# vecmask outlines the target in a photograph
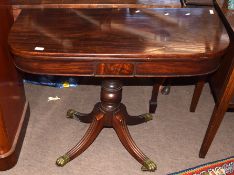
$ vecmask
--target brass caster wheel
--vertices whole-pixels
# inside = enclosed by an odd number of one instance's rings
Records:
[[[145,122],[147,122],[151,120],[153,120],[153,115],[149,113],[147,113],[140,116],[140,117],[145,119]]]
[[[74,119],[72,118],[76,118],[77,111],[73,110],[74,109],[69,109],[67,112],[67,118]]]
[[[157,168],[156,164],[152,161],[149,159],[145,160],[145,161],[142,167],[141,168],[142,171],[147,171],[154,172]]]
[[[164,95],[168,95],[170,92],[170,88],[172,87],[168,86],[164,86],[161,91],[162,94]]]
[[[70,160],[69,156],[67,156],[66,154],[62,156],[57,159],[56,162],[57,166],[63,167],[63,166],[67,164]]]

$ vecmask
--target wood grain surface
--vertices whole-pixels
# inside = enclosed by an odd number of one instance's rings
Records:
[[[226,32],[216,13],[210,15],[210,8],[190,8],[183,9],[179,9],[78,9],[63,9],[23,10],[12,28],[9,38],[9,43],[12,53],[16,55],[15,62],[18,67],[23,70],[29,72],[36,73],[76,75],[99,75],[95,70],[100,70],[97,65],[104,64],[110,67],[111,63],[115,68],[117,63],[124,63],[125,70],[127,65],[134,65],[131,75],[111,73],[110,72],[102,73],[103,76],[183,76],[206,74],[216,70],[219,64],[219,59],[229,44],[229,40]]]
[[[4,8],[7,6],[1,6],[8,3],[7,1],[3,1],[0,5],[0,171],[6,170],[12,168],[16,163],[18,159],[24,135],[26,128],[27,122],[29,115],[29,108],[25,96],[22,78],[17,70],[14,65],[12,57],[8,49],[7,41],[7,37],[10,29],[13,23],[13,18],[11,8]]]
[[[180,0],[78,0],[28,0],[12,0],[11,2],[14,7],[19,8],[150,8],[180,8],[181,4]]]
[[[228,0],[215,0],[215,6],[228,32],[230,40],[230,44],[217,72],[211,77],[210,82],[210,86],[216,100],[215,106],[208,126],[200,151],[199,156],[203,158],[205,157],[212,143],[226,113],[229,108],[233,111],[234,107],[234,29],[234,10],[228,9]]]
[[[185,1],[183,2],[187,5],[186,6],[188,5],[189,6],[213,6],[213,0],[183,0],[181,1]]]
[[[213,93],[214,96],[216,101],[219,101],[221,93],[221,90],[225,82],[230,70],[233,69],[232,65],[234,54],[233,48],[234,42],[234,10],[232,10],[228,9],[228,1],[226,0],[216,0],[215,3],[217,11],[219,12],[222,20],[223,20],[224,24],[225,25],[229,35],[230,41],[230,45],[228,51],[227,50],[228,53],[225,58],[222,62],[219,69],[214,76],[212,76],[210,83]],[[234,109],[234,97],[233,97],[229,105],[229,109]]]

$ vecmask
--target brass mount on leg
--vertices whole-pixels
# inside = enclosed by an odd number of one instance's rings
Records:
[[[70,161],[70,157],[69,156],[65,154],[65,155],[62,156],[57,159],[56,162],[57,166],[63,167],[65,165]]]

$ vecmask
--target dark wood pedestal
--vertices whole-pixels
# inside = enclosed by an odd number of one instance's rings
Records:
[[[57,166],[63,166],[70,161],[75,158],[87,149],[93,142],[103,128],[104,127],[113,127],[115,131],[123,145],[127,150],[137,161],[143,165],[142,168],[143,171],[156,171],[156,164],[147,157],[137,146],[133,140],[130,134],[128,129],[127,124],[137,124],[141,123],[146,122],[152,119],[152,116],[149,114],[145,114],[138,116],[132,116],[128,115],[125,105],[121,103],[122,95],[122,86],[120,82],[116,80],[107,80],[103,82],[101,92],[101,102],[96,104],[93,110],[90,114],[83,114],[70,109],[68,112],[68,116],[73,118],[73,117],[77,118],[81,121],[85,122],[89,122],[91,123],[87,131],[79,143],[64,155],[57,159]]]
[[[18,159],[19,154],[23,139],[29,115],[29,107],[25,97],[23,84],[21,78],[14,65],[10,54],[8,51],[7,39],[8,33],[13,22],[13,18],[11,8],[7,7],[4,3],[7,3],[3,0],[0,4],[0,171],[9,169],[15,165]]]

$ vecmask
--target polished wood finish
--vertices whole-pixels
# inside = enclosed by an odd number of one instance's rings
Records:
[[[225,113],[229,108],[233,108],[233,103],[232,99],[234,98],[234,10],[228,10],[227,5],[227,1],[217,0],[217,2],[215,3],[217,11],[219,12],[222,19],[226,27],[229,34],[230,40],[230,45],[228,50],[220,67],[216,73],[211,77],[210,84],[212,90],[216,98],[215,106],[204,138],[200,151],[199,156],[203,158],[205,157],[219,128],[224,117]]]
[[[205,79],[207,79],[207,77],[199,77],[197,83],[196,83],[194,92],[192,98],[190,108],[190,112],[195,112],[200,96],[203,88],[205,84]],[[213,0],[182,0],[183,7],[197,7],[208,6],[212,6],[213,8],[214,4]]]
[[[226,112],[229,106],[230,102],[234,95],[234,65],[233,61],[232,61],[231,65],[232,69],[229,69],[227,77],[225,77],[225,81],[221,89],[220,96],[219,100],[216,103],[210,120],[204,139],[201,146],[199,156],[203,159],[206,155],[218,130]],[[233,48],[234,50],[233,44],[231,48],[232,50],[232,54],[230,55],[232,58],[233,59]]]
[[[182,3],[186,5],[184,6],[213,6],[213,0],[181,0],[184,2]]]
[[[194,9],[90,9],[27,9],[22,11],[11,30],[8,41],[12,52],[15,55],[14,60],[17,67],[23,71],[38,74],[69,75],[82,76],[115,77],[173,77],[186,76],[205,75],[215,71],[219,66],[220,58],[225,52],[229,44],[228,36],[217,14],[210,14],[210,9],[202,8]],[[114,128],[122,143],[129,152],[137,161],[143,165],[143,170],[154,171],[157,166],[141,152],[131,137],[127,128],[126,123],[132,123],[124,105],[120,103],[122,89],[119,83],[115,81],[104,81],[101,92],[101,102],[96,105],[91,113],[87,115],[76,113],[79,119],[83,120],[85,115],[90,117],[84,122],[90,122],[92,117],[91,124],[87,132],[78,144],[66,154],[57,160],[57,164],[61,166],[73,159],[87,149],[104,126]],[[137,123],[142,123],[142,116],[139,116]],[[206,33],[202,28],[206,25]],[[143,118],[147,119],[147,114]]]
[[[124,64],[120,63],[100,63],[97,65],[97,69],[96,73],[99,75],[107,75],[105,74],[112,75],[133,75],[134,73],[134,65],[131,63],[122,63]]]
[[[227,57],[223,58],[222,64],[221,64],[219,69],[215,74],[210,77],[209,82],[215,102],[217,102],[219,99],[221,95],[221,90],[224,85],[224,83],[226,80],[227,79],[223,77],[227,77],[229,69],[231,69],[232,61],[233,58],[230,56],[225,56]],[[226,27],[229,34],[230,40],[232,45],[234,41],[233,37],[234,29],[234,10],[228,10],[228,2],[223,0],[217,0],[215,4],[216,6],[217,11],[219,12],[222,19]],[[196,88],[202,88],[201,86],[197,86],[194,90],[201,93],[197,93],[195,94],[197,95],[193,96],[192,103],[193,104],[195,100],[198,101],[202,91]],[[230,102],[228,108],[228,110],[230,110],[234,109],[234,97],[233,97]],[[228,52],[228,54],[232,54],[233,52],[230,48]],[[197,106],[189,107],[194,109],[193,110],[192,112],[194,112]]]
[[[206,81],[204,80],[207,78],[203,77],[202,76],[201,80],[200,80],[196,83],[195,88],[191,102],[190,108],[190,112],[195,112],[199,99],[201,95],[201,93],[205,84]]]
[[[224,39],[227,34],[216,13],[212,16],[207,8],[195,9],[151,9],[136,11],[133,15],[131,10],[125,9],[90,9],[92,10],[62,9],[25,10],[21,13],[13,28],[8,40],[12,51],[15,55],[15,62],[17,67],[24,71],[37,74],[76,75],[115,77],[116,76],[157,77],[170,77],[200,75],[208,74],[216,70],[219,65],[219,58],[225,51],[230,41]],[[35,51],[35,47],[43,47],[44,51]],[[205,32],[201,27],[206,24],[207,31]],[[188,12],[195,15],[186,16]],[[217,32],[216,28],[224,29]],[[195,22],[200,27],[194,27]],[[171,13],[166,17],[164,13]],[[199,11],[199,16],[195,14]]]
[[[15,165],[18,159],[26,127],[29,114],[29,109],[28,104],[25,98],[24,89],[21,77],[15,68],[15,67],[10,54],[8,50],[7,39],[8,34],[11,26],[13,22],[12,9],[10,8],[6,8],[7,1],[1,1],[0,8],[0,71],[0,171],[9,169]]]
[[[181,7],[181,3],[180,0],[11,0],[12,5],[16,8],[177,8]]]
[[[127,126],[127,122],[131,122],[131,116],[128,115],[125,105],[121,103],[122,95],[122,86],[120,81],[114,80],[107,80],[103,81],[100,98],[101,102],[97,103],[92,112],[88,115],[89,120],[91,117],[92,119],[91,123],[87,131],[83,137],[78,144],[65,154],[59,158],[56,162],[58,166],[64,166],[64,165],[78,156],[88,148],[99,134],[104,127],[114,127],[115,131],[123,145],[126,149],[146,170],[151,171],[156,171],[156,165],[151,161],[150,165],[146,164],[150,160],[137,146],[132,138],[130,134]],[[76,114],[81,115],[77,117],[82,120],[84,115],[76,112]],[[138,119],[144,119],[139,117]],[[136,119],[136,117],[133,118]]]
[[[233,59],[232,57],[226,56],[218,72],[211,78],[210,83],[210,85],[216,102],[219,98],[220,98],[222,86],[223,86],[225,80],[226,79],[222,77],[226,77],[228,73],[229,69],[233,69],[231,67],[232,64],[231,63]],[[228,10],[228,6],[227,1],[221,0],[217,0],[216,3],[216,7],[218,11],[219,11],[222,18],[229,34],[231,44],[233,44],[234,42],[234,10]],[[227,109],[234,109],[234,96],[231,100],[230,104],[229,102],[229,108]],[[234,54],[233,50],[229,49],[230,54]],[[219,79],[219,81],[216,80]]]
[[[99,8],[149,8],[180,8],[182,5],[180,0],[94,0],[96,1],[90,0],[78,0],[80,1],[74,0],[23,0],[12,0],[11,3],[12,8],[13,6],[13,10],[14,18],[16,19],[22,9],[28,9],[26,8],[33,9],[38,8],[42,9],[47,8]]]
[[[149,102],[149,113],[155,113],[157,106],[157,101],[160,88],[163,84],[165,82],[165,78],[160,78],[162,79],[158,80],[158,82],[153,85],[152,93],[151,98]]]

